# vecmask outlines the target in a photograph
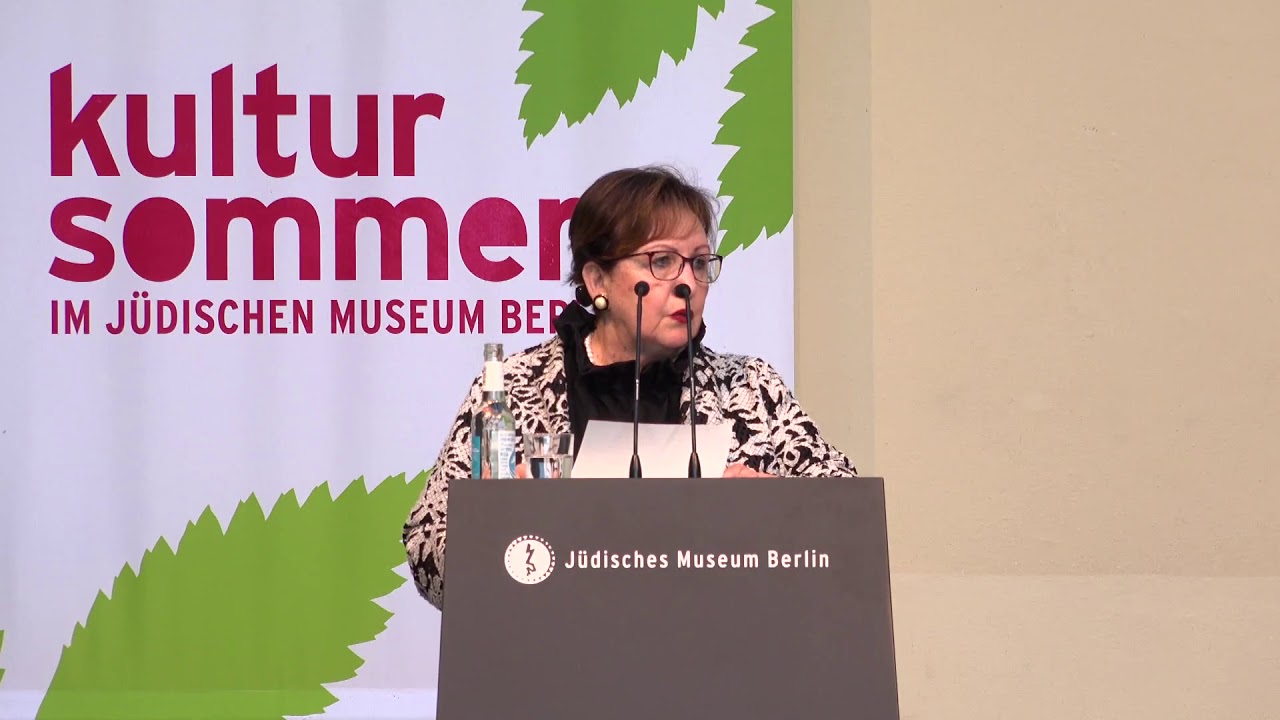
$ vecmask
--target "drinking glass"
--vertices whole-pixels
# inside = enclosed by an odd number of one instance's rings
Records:
[[[530,470],[530,476],[534,478],[571,478],[573,461],[574,441],[572,433],[530,433],[524,435],[524,454]]]

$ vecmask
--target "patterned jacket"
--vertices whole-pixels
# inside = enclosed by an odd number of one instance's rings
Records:
[[[747,356],[722,354],[700,345],[696,351],[698,423],[732,422],[733,432],[727,464],[742,463],[756,470],[777,476],[855,476],[857,471],[850,459],[823,439],[812,419],[805,413],[776,370],[765,361]],[[409,515],[402,536],[413,578],[420,595],[442,610],[449,482],[471,476],[470,428],[472,416],[481,403],[481,376],[475,377],[423,493]],[[556,337],[504,359],[504,383],[518,433],[570,432],[562,338]],[[689,393],[687,383],[681,397],[681,417],[688,423]],[[517,443],[518,462],[523,462],[521,446]]]

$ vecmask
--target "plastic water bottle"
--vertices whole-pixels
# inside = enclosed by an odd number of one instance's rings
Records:
[[[499,343],[486,343],[484,349],[483,396],[481,407],[475,412],[472,422],[472,478],[514,478],[516,474],[516,435],[514,418],[507,404],[503,373],[503,345]]]

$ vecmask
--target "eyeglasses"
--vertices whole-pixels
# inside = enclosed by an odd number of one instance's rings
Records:
[[[648,258],[650,272],[657,280],[673,280],[679,277],[688,263],[693,269],[694,278],[698,281],[707,284],[714,282],[720,274],[723,257],[715,254],[703,254],[692,257],[685,257],[673,251],[649,251],[623,256],[619,259],[644,256]]]

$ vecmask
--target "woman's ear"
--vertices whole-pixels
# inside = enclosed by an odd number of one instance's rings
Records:
[[[605,293],[605,287],[606,273],[600,265],[594,262],[588,262],[583,268],[582,273],[585,287],[589,295],[593,298],[598,295]]]

